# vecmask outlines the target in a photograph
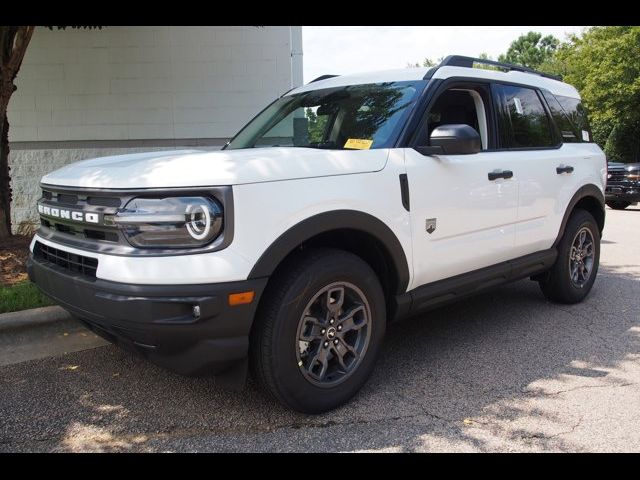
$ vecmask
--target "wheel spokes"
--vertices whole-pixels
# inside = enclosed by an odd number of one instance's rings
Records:
[[[345,292],[343,287],[339,287],[328,290],[326,296],[326,308],[328,312],[334,316],[338,315],[343,305]]]
[[[576,246],[572,246],[570,252],[570,258],[573,262],[575,260],[577,251],[578,250]]]
[[[576,261],[572,266],[571,277],[573,281],[577,283],[578,281],[578,275],[579,263]]]
[[[582,230],[579,235],[579,248],[582,249],[584,245],[586,238],[587,233],[586,230]]]
[[[356,330],[360,329],[366,325],[366,322],[363,318],[361,321],[357,321],[356,315],[363,313],[365,313],[365,309],[363,305],[357,305],[350,309],[338,320],[338,324],[342,327],[341,329],[343,334],[349,331]]]
[[[314,355],[310,361],[307,367],[307,371],[309,375],[313,377],[319,381],[322,381],[328,369],[328,356],[329,350],[324,347],[322,343],[319,343],[316,351]]]
[[[357,351],[342,338],[339,338],[339,343],[332,349],[337,353],[336,357],[341,368],[346,372],[349,368],[345,361],[345,356],[349,354],[353,357],[350,364],[357,361],[359,355]]]
[[[593,256],[594,252],[594,246],[592,242],[588,242],[583,248],[585,252],[585,257],[589,257]]]
[[[300,341],[309,342],[319,339],[323,339],[323,323],[315,317],[311,316],[306,316],[303,320],[304,323],[301,334],[299,338]]]
[[[296,352],[298,367],[309,382],[330,385],[343,381],[356,370],[366,352],[371,332],[370,325],[370,312],[367,300],[362,291],[355,285],[345,282],[336,282],[321,289],[308,303],[299,321],[297,336],[298,346]]]
[[[575,237],[569,253],[570,273],[571,280],[577,287],[583,287],[587,282],[592,272],[595,259],[595,242],[592,233],[588,228],[585,227],[577,233]]]

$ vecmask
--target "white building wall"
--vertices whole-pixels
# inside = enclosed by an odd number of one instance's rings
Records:
[[[152,26],[132,27],[108,26],[98,30],[50,30],[39,26],[35,32],[16,81],[18,89],[11,99],[9,110],[13,201],[12,216],[14,231],[29,231],[37,220],[32,208],[39,195],[38,183],[42,175],[69,162],[97,156],[132,151],[200,146],[207,148],[218,148],[261,109],[283,93],[302,83],[302,50],[301,27],[190,27]]]
[[[37,27],[16,82],[18,90],[10,103],[11,141],[108,140],[202,138],[225,138],[230,136],[267,103],[291,88],[293,79],[291,37],[298,34],[299,27],[129,27],[108,26],[100,30],[53,30]]]

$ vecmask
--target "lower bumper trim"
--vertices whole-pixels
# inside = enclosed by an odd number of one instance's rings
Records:
[[[218,374],[228,370],[236,363],[242,364],[248,353],[250,330],[258,303],[267,281],[265,278],[237,282],[191,285],[132,285],[102,280],[74,274],[30,255],[27,264],[28,276],[47,295],[81,320],[95,333],[124,348],[137,353],[165,368],[186,375]],[[255,297],[252,303],[230,307],[226,301],[229,293],[255,290]],[[194,306],[198,306],[199,316],[194,316]]]

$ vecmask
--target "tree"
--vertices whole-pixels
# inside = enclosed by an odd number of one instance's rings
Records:
[[[11,200],[10,175],[8,162],[9,150],[8,138],[9,124],[7,114],[7,108],[11,97],[17,88],[14,82],[22,62],[35,27],[31,26],[0,26],[0,152],[0,239],[11,237],[11,223],[10,210]]]
[[[308,121],[309,143],[320,143],[324,141],[324,136],[326,128],[328,117],[327,115],[318,116],[315,110],[307,106],[305,110],[305,116],[307,117]]]
[[[522,65],[531,68],[536,69],[543,63],[551,58],[559,45],[559,40],[551,35],[543,37],[541,33],[532,31],[522,35],[512,42],[506,53],[499,56],[498,61],[503,62]]]
[[[562,75],[563,79],[577,88],[588,111],[594,139],[605,151],[609,160],[632,162],[640,162],[640,26],[606,26],[590,28],[580,35],[570,36],[568,40],[559,46],[554,56],[542,66],[544,71]]]
[[[408,63],[406,68],[432,67],[439,64],[443,61],[444,57],[439,57],[435,62],[429,58],[424,58],[422,62]],[[478,58],[488,60],[492,60],[491,56],[485,52],[478,54]],[[479,68],[495,69],[495,67],[479,64]]]
[[[475,66],[482,69],[500,71],[500,68],[497,67],[489,64],[477,63],[476,62]],[[493,61],[493,59],[488,53],[484,52],[483,52],[478,55],[478,59],[484,60],[488,60]]]
[[[17,89],[14,82],[18,73],[34,31],[35,26],[0,26],[0,156],[0,239],[11,237],[11,217],[10,212],[12,196],[10,183],[9,150],[8,136],[9,130],[9,125],[7,113],[8,104],[12,95]],[[100,26],[72,26],[68,28],[101,28]],[[67,28],[66,26],[56,26],[58,30]],[[54,29],[50,25],[48,29]]]
[[[407,68],[433,67],[440,63],[443,59],[443,57],[441,57],[436,61],[434,61],[429,58],[425,58],[422,62],[410,63],[407,64]]]

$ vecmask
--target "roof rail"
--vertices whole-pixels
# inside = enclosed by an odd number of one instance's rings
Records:
[[[312,80],[308,83],[312,83],[323,80],[336,77],[340,75],[327,74],[318,77],[313,80]]]
[[[538,71],[524,66],[511,64],[492,60],[456,55],[450,55],[442,60],[433,71],[430,70],[427,74],[430,79],[437,68],[445,66],[455,66],[460,67],[473,68],[474,63],[496,66],[509,71],[516,71],[533,74],[552,79],[562,81],[562,77]]]

